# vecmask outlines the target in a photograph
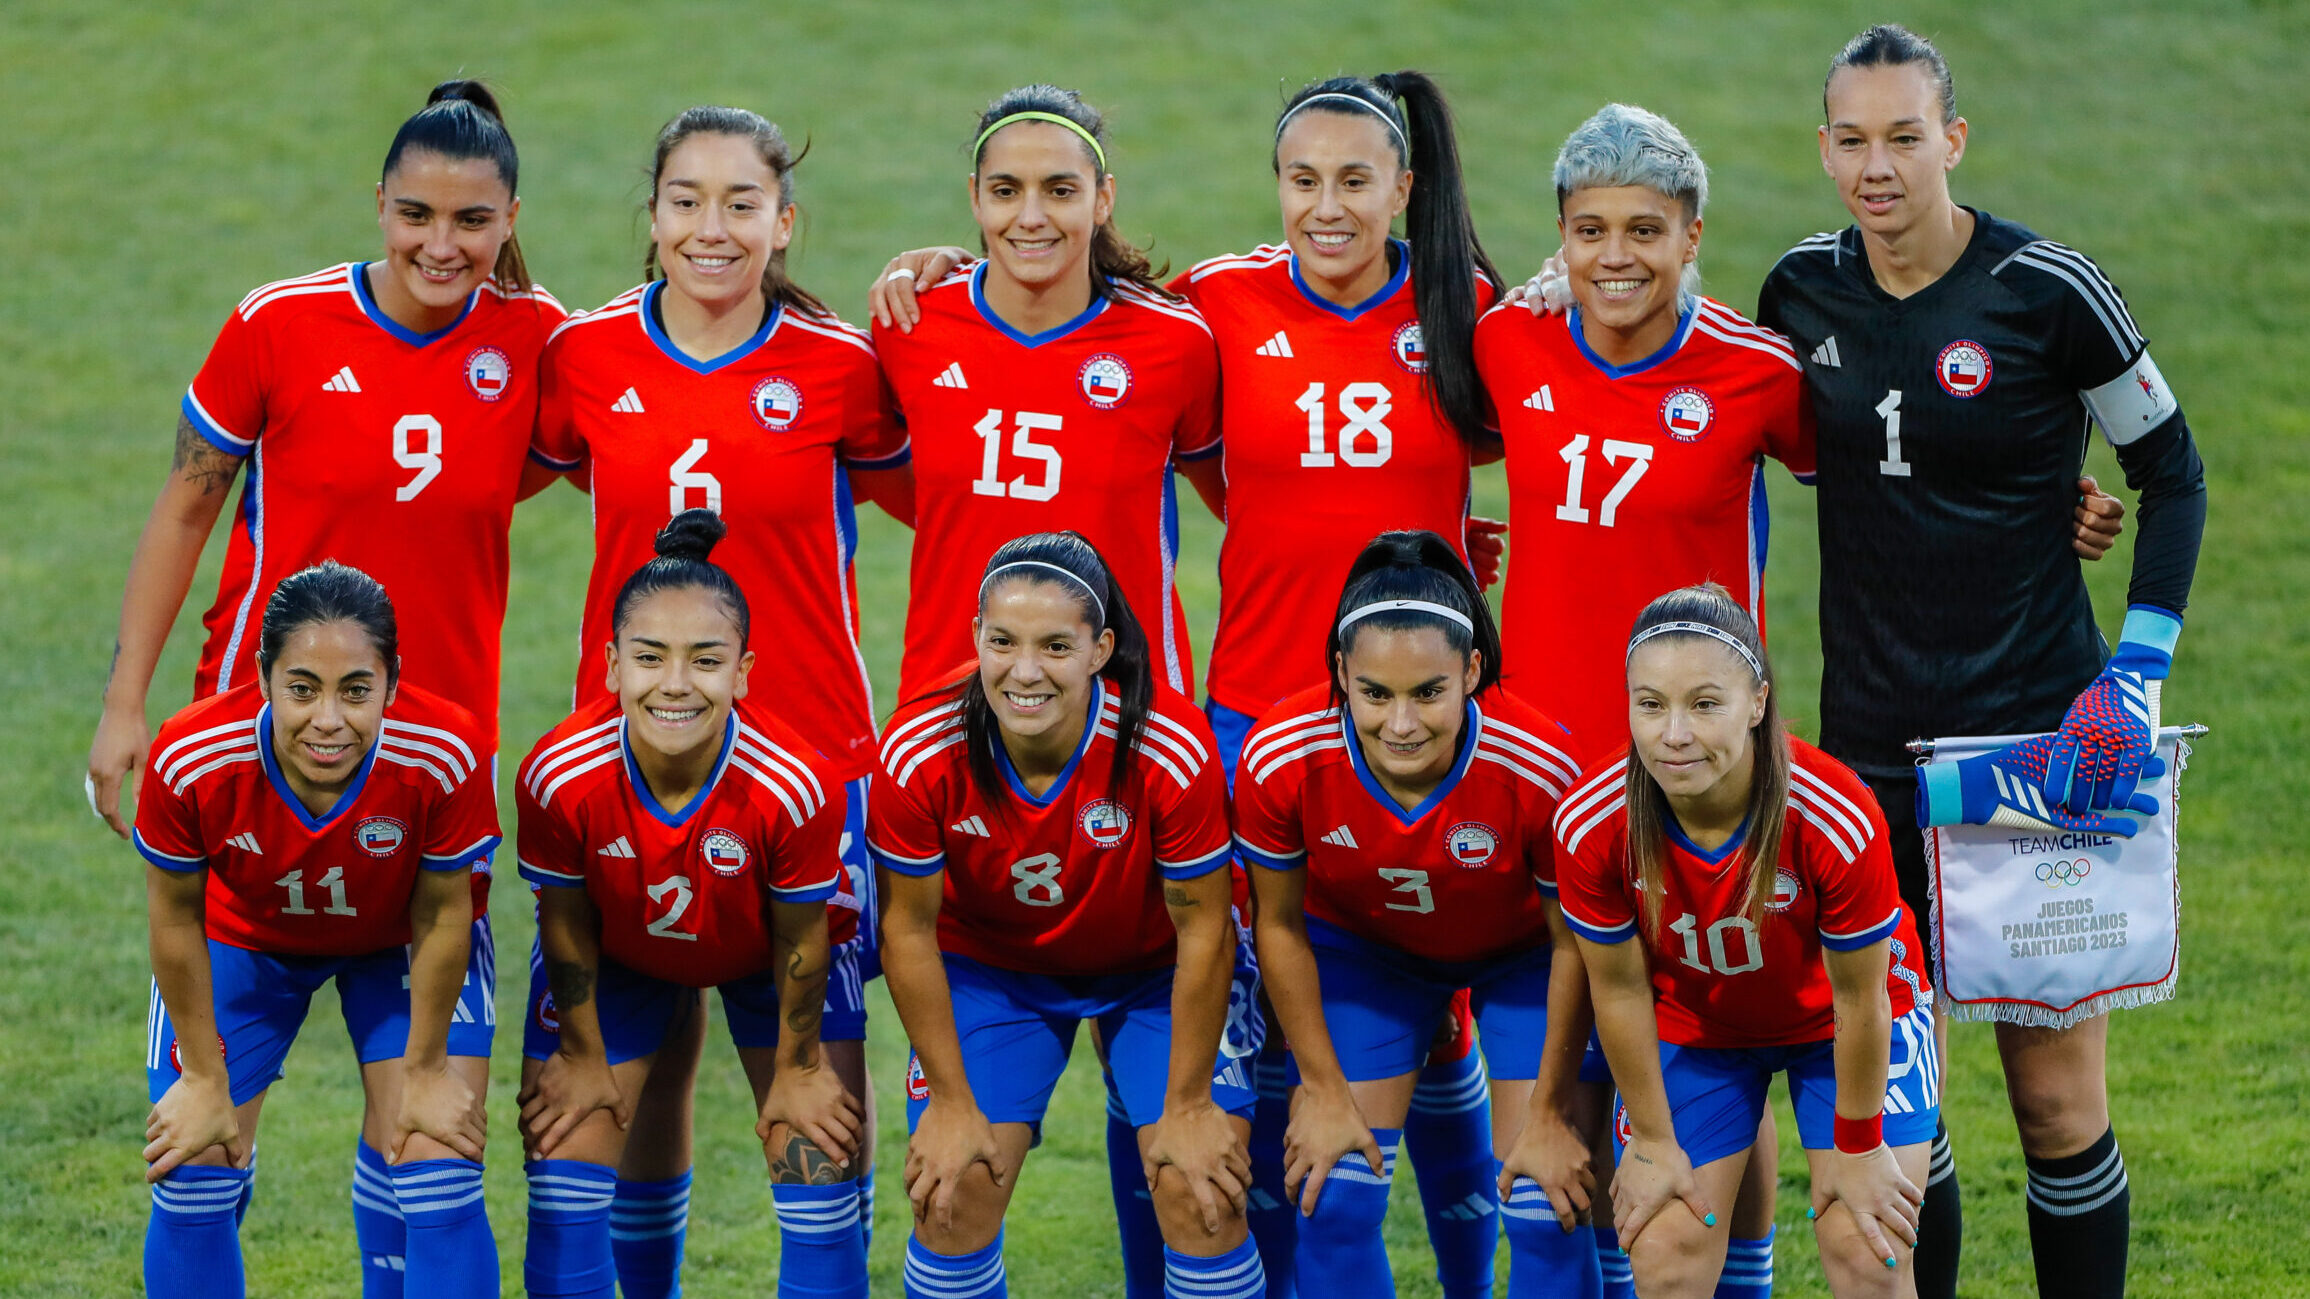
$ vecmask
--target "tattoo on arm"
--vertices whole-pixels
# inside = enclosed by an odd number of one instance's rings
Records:
[[[1175,884],[1164,885],[1164,899],[1167,906],[1174,908],[1190,908],[1199,905],[1199,901],[1185,888]]]
[[[231,456],[220,450],[199,432],[187,416],[180,414],[171,471],[198,487],[203,497],[227,490],[240,467],[240,457]]]
[[[797,1134],[789,1136],[782,1151],[771,1158],[770,1179],[775,1184],[826,1186],[840,1184],[850,1179],[831,1157],[805,1138]]]
[[[558,1009],[567,1010],[587,1003],[592,997],[596,977],[595,972],[579,962],[550,960],[546,962],[549,986]]]

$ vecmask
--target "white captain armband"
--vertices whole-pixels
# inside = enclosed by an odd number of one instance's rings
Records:
[[[2139,439],[2178,412],[2178,402],[2146,349],[2130,366],[2109,382],[2080,394],[2091,415],[2111,445],[2120,447]]]

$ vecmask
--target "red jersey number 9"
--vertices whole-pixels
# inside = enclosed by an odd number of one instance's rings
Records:
[[[442,471],[443,440],[441,424],[433,417],[422,413],[402,416],[393,427],[393,460],[402,468],[417,471],[414,477],[396,489],[396,502],[407,502],[419,495]]]

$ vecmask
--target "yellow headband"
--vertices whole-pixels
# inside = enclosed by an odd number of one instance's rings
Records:
[[[974,165],[987,140],[995,133],[1006,126],[1023,121],[1041,121],[1061,126],[1077,135],[1088,144],[1102,173],[1106,170],[1106,160],[1103,148],[1091,132],[1076,122],[1062,115],[1041,111],[1021,111],[1000,118],[983,131],[974,144]]]

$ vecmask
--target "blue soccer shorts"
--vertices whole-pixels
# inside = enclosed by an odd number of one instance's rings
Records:
[[[1416,1072],[1425,1064],[1456,990],[1467,987],[1487,1068],[1494,1080],[1535,1080],[1545,1035],[1552,947],[1546,944],[1482,961],[1435,962],[1366,939],[1310,916],[1305,923],[1318,968],[1325,1020],[1345,1077],[1352,1082],[1380,1080]],[[1295,1061],[1289,1079],[1295,1086],[1300,1080]]]
[[[615,1064],[657,1052],[682,1016],[698,1008],[698,988],[649,976],[603,956],[597,972],[595,999],[609,1062]],[[717,987],[732,1042],[739,1048],[769,1048],[778,1045],[779,1000],[773,971],[764,971]],[[859,938],[854,938],[834,949],[820,1034],[822,1042],[855,1041],[864,1039],[866,1019],[862,979],[858,970]],[[529,997],[524,1018],[523,1051],[526,1058],[543,1060],[559,1047],[559,1020],[544,974],[541,948],[533,940]]]
[[[232,1101],[237,1107],[262,1094],[282,1076],[284,1060],[308,1013],[311,994],[334,978],[346,1027],[361,1065],[398,1058],[406,1052],[410,1018],[408,948],[399,946],[354,956],[299,956],[256,952],[212,939],[208,941],[213,1009],[226,1060]],[[492,932],[485,919],[474,921],[466,978],[453,1012],[448,1038],[449,1055],[488,1057],[495,1028],[495,968]],[[150,1097],[156,1103],[181,1074],[181,1045],[155,982],[149,996],[146,1064]]]
[[[1677,1142],[1695,1169],[1754,1145],[1772,1075],[1786,1072],[1803,1149],[1819,1150],[1832,1148],[1836,1088],[1832,1042],[1740,1049],[1660,1045],[1662,1069]],[[1931,1142],[1937,1126],[1942,1067],[1933,1037],[1931,1008],[1919,1006],[1893,1022],[1883,1121],[1884,1144],[1894,1148]],[[1615,1159],[1630,1136],[1624,1105],[1616,1103],[1614,1119]]]
[[[1207,701],[1203,709],[1214,733],[1218,752],[1230,791],[1234,788],[1236,768],[1251,731],[1257,720],[1254,716],[1236,711],[1214,701]]]
[[[838,850],[847,878],[845,890],[858,900],[859,915],[856,939],[858,949],[853,959],[859,982],[870,981],[881,976],[879,914],[876,869],[867,844],[866,825],[870,778],[860,777],[845,783],[846,813]],[[830,988],[829,1017],[833,1014],[832,993]],[[859,1034],[853,1036],[863,1037],[863,1020]]]

